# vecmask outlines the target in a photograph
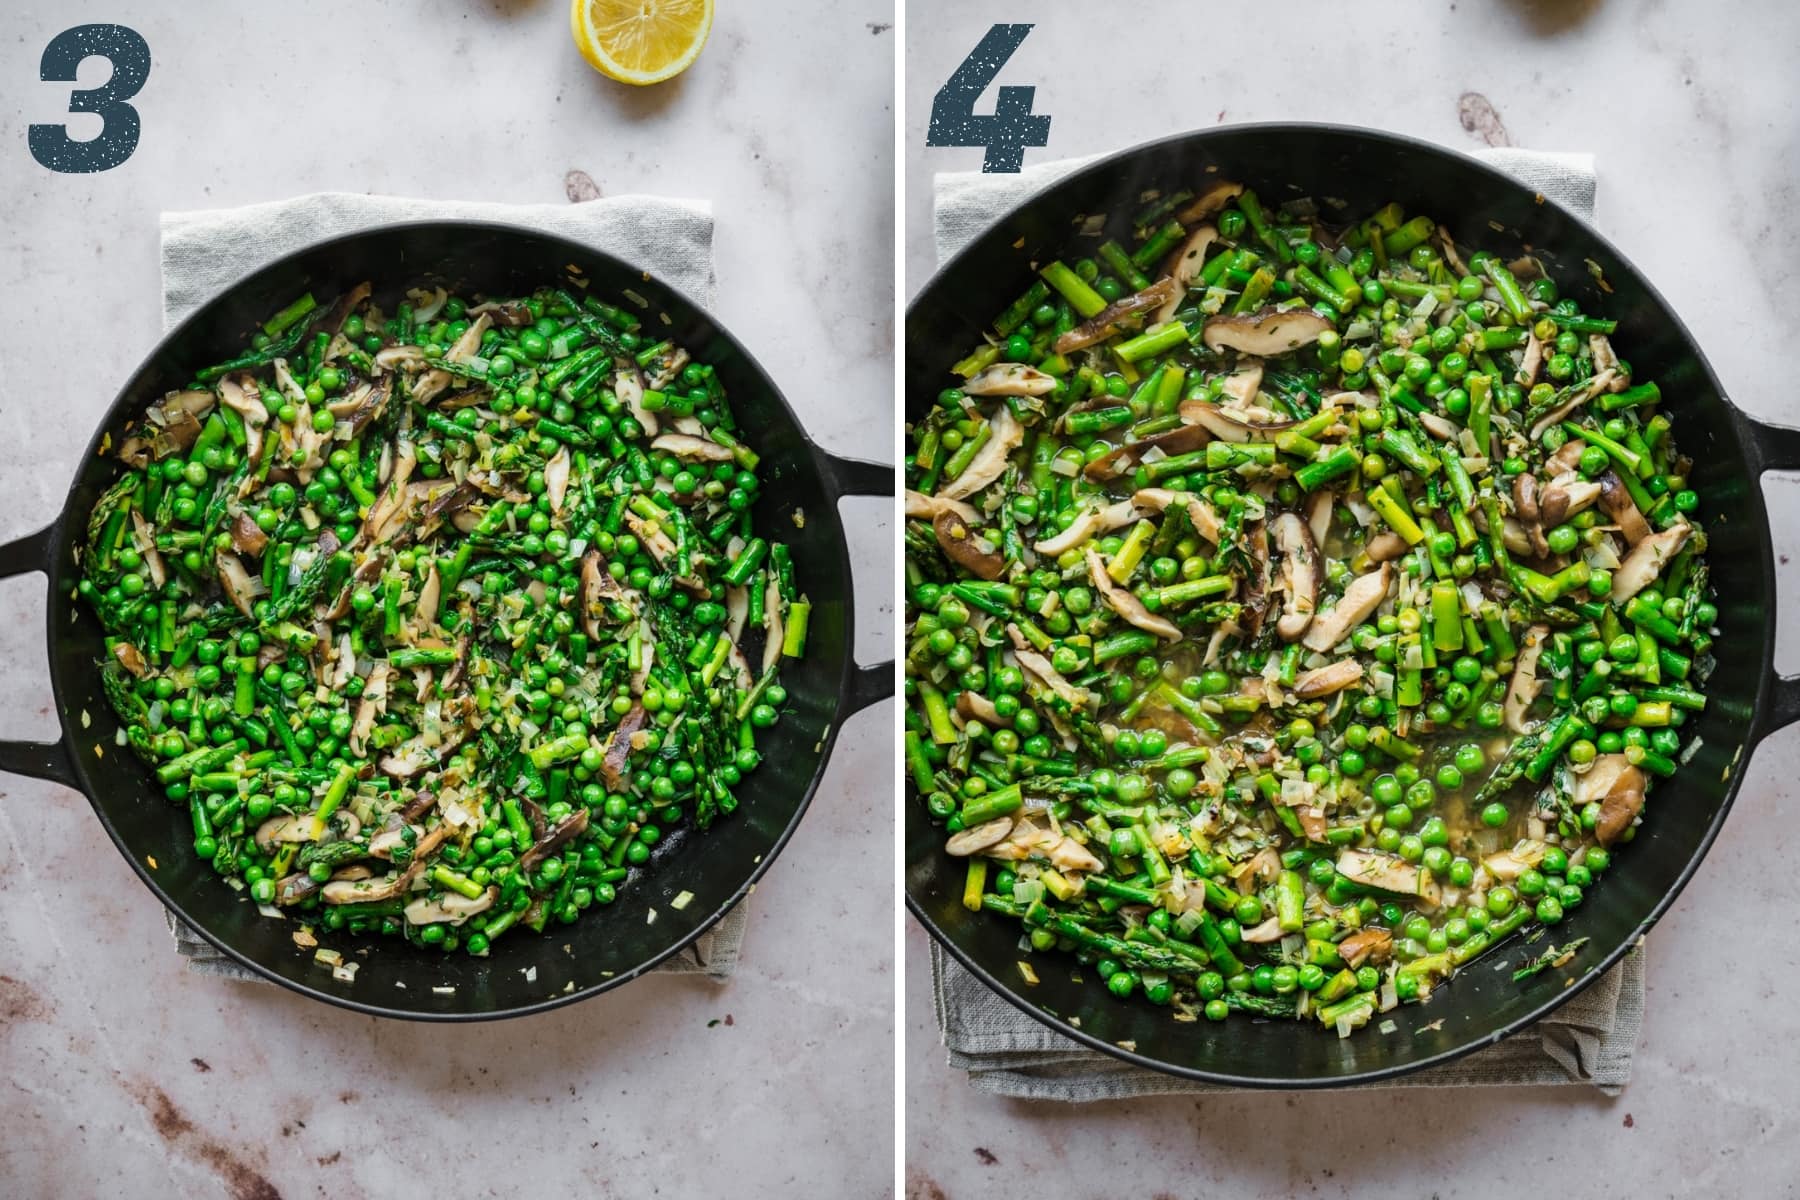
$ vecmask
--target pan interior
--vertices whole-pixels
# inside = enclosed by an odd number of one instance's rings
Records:
[[[1477,960],[1422,1005],[1402,1006],[1381,1018],[1395,1022],[1391,1034],[1371,1027],[1345,1040],[1313,1023],[1254,1020],[1178,1023],[1166,1009],[1112,999],[1091,973],[1079,984],[1072,956],[1021,953],[1018,924],[961,908],[961,867],[942,851],[943,836],[907,785],[905,812],[905,886],[912,911],[949,950],[1017,1005],[1091,1045],[1157,1069],[1220,1081],[1272,1086],[1323,1086],[1410,1070],[1489,1043],[1555,1006],[1624,953],[1691,875],[1726,815],[1770,670],[1772,569],[1762,492],[1752,472],[1749,424],[1733,409],[1682,323],[1632,266],[1578,221],[1523,186],[1468,158],[1408,139],[1352,129],[1314,126],[1249,126],[1171,138],[1109,158],[1037,194],[941,269],[907,312],[906,413],[921,417],[950,378],[947,367],[981,341],[992,320],[1029,285],[1036,265],[1069,252],[1087,215],[1107,213],[1127,223],[1149,189],[1201,188],[1225,178],[1255,188],[1268,209],[1302,195],[1352,221],[1390,201],[1439,220],[1467,247],[1539,255],[1564,292],[1590,311],[1620,320],[1612,341],[1640,378],[1658,380],[1701,501],[1720,616],[1708,709],[1685,729],[1699,734],[1702,746],[1682,772],[1653,789],[1643,826],[1586,902],[1554,930],[1553,940],[1592,939],[1574,966],[1513,983],[1512,970],[1551,941],[1526,946],[1517,938]],[[1041,982],[1025,987],[1016,963],[1031,960]]]
[[[835,732],[851,646],[850,572],[835,500],[825,489],[814,450],[776,387],[740,344],[693,304],[626,263],[556,237],[494,224],[433,223],[383,228],[326,242],[265,267],[199,310],[161,345],[115,401],[75,481],[53,545],[49,639],[54,688],[76,772],[110,834],[151,886],[186,920],[218,943],[294,987],[328,1000],[396,1015],[448,1019],[505,1015],[575,998],[629,979],[693,939],[741,897],[784,843],[812,795]],[[124,428],[150,401],[186,383],[194,370],[237,354],[256,324],[309,288],[323,303],[366,278],[390,310],[402,290],[430,279],[471,294],[516,294],[569,278],[572,267],[596,294],[616,303],[628,288],[649,300],[643,319],[717,368],[748,439],[762,457],[763,496],[754,513],[758,532],[787,541],[813,610],[806,657],[783,668],[790,701],[780,723],[765,733],[764,762],[737,787],[740,808],[701,836],[671,835],[608,909],[590,908],[576,924],[499,939],[485,958],[423,950],[397,939],[317,935],[362,965],[353,983],[340,982],[290,939],[298,922],[266,918],[194,856],[188,814],[167,801],[148,769],[114,740],[118,725],[99,688],[100,628],[89,610],[69,599],[75,577],[72,551],[92,503],[117,474],[118,464],[98,451],[103,437],[117,444]],[[679,911],[670,903],[684,891],[693,898]]]

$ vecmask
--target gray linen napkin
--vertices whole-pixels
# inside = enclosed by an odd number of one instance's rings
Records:
[[[317,194],[230,209],[162,213],[161,252],[165,329],[257,267],[302,247],[339,234],[397,222],[452,219],[477,220],[519,225],[561,235],[633,262],[706,306],[712,303],[715,284],[712,253],[713,221],[709,202],[628,195],[569,205],[517,205],[336,193]],[[747,905],[739,904],[709,931],[657,969],[665,973],[704,975],[717,981],[729,977],[738,963],[748,915]],[[165,916],[176,947],[194,973],[248,981],[261,981],[170,913]]]
[[[999,1095],[1073,1102],[1233,1090],[1137,1068],[1067,1039],[1019,1011],[965,970],[934,942],[931,949],[935,1009],[951,1067],[968,1072],[972,1086]],[[1629,1079],[1644,1010],[1644,953],[1641,944],[1617,966],[1554,1014],[1526,1032],[1447,1065],[1415,1073],[1372,1087],[1429,1087],[1532,1084],[1587,1084],[1617,1096]],[[1036,164],[1015,175],[940,173],[934,181],[934,236],[939,260],[949,257],[1029,195],[1095,159],[1091,157]],[[1477,152],[1482,158],[1585,217],[1593,215],[1596,187],[1593,155],[1504,149]]]

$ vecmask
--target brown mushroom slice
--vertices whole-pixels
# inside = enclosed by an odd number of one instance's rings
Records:
[[[1211,431],[1200,425],[1182,425],[1168,432],[1119,446],[1087,464],[1084,471],[1088,478],[1103,482],[1112,481],[1137,466],[1140,460],[1153,448],[1172,456],[1201,449],[1213,439]]]
[[[1251,569],[1244,572],[1244,587],[1240,620],[1244,629],[1253,639],[1259,634],[1267,614],[1273,582],[1266,520],[1259,519],[1247,523],[1242,530],[1242,538]]]
[[[1321,334],[1334,328],[1333,323],[1317,313],[1305,308],[1284,309],[1265,308],[1255,313],[1212,317],[1206,321],[1202,336],[1205,345],[1214,350],[1229,349],[1262,358],[1276,357],[1316,342]]]
[[[1239,406],[1249,406],[1254,404],[1260,392],[1264,374],[1264,365],[1259,359],[1246,359],[1240,361],[1220,384],[1220,393],[1229,397]]]
[[[1298,677],[1292,690],[1295,696],[1304,700],[1314,699],[1353,687],[1360,683],[1363,675],[1363,667],[1357,659],[1347,658],[1304,672]]]
[[[1433,412],[1427,411],[1416,415],[1421,426],[1433,437],[1444,442],[1455,443],[1459,440],[1460,428],[1448,419]]]
[[[327,405],[327,409],[338,423],[346,425],[352,435],[358,433],[379,415],[386,405],[391,393],[391,380],[385,377],[377,381],[363,383],[341,400]],[[471,389],[461,394],[462,402],[453,404],[447,400],[440,408],[470,407],[486,399],[483,389]]]
[[[660,425],[657,415],[644,407],[643,400],[645,388],[642,375],[634,363],[628,363],[614,375],[614,391],[616,396],[643,429],[646,435],[654,438],[660,431]]]
[[[439,802],[438,794],[423,791],[398,811],[401,820],[407,822],[415,822],[423,819]]]
[[[1578,470],[1580,459],[1587,446],[1585,441],[1577,437],[1567,442],[1546,460],[1546,465],[1556,476],[1564,475]]]
[[[653,372],[648,378],[648,383],[651,388],[658,390],[666,389],[691,360],[686,348],[675,347],[672,351],[660,357]]]
[[[152,587],[158,589],[165,585],[167,577],[166,564],[156,544],[154,529],[140,509],[133,507],[130,511],[133,544],[138,551],[149,574]],[[266,545],[267,539],[251,520],[251,527]],[[234,527],[233,536],[235,544],[236,532]]]
[[[1285,934],[1278,917],[1271,917],[1260,923],[1240,931],[1240,937],[1245,942],[1253,944],[1266,944],[1280,941]]]
[[[1404,538],[1390,531],[1383,531],[1369,538],[1363,548],[1363,552],[1372,563],[1383,563],[1399,558],[1408,551],[1409,547]]]
[[[1060,871],[1089,872],[1100,869],[1100,861],[1080,843],[1069,836],[1039,825],[1028,817],[1020,816],[1013,820],[1010,831],[1005,838],[989,846],[984,852],[989,857],[1010,861],[1022,861],[1034,857],[1046,859]]]
[[[415,345],[397,345],[383,348],[376,353],[373,360],[374,364],[379,371],[387,372],[399,368],[414,368],[423,366],[427,361],[422,347]]]
[[[1383,562],[1375,570],[1357,577],[1346,588],[1343,594],[1332,608],[1317,614],[1302,641],[1303,646],[1320,653],[1328,652],[1346,637],[1357,626],[1373,614],[1385,598],[1393,579],[1394,571],[1391,563]]]
[[[765,585],[765,641],[761,670],[766,673],[773,669],[780,660],[785,632],[785,624],[783,614],[783,604],[777,581],[772,571]]]
[[[1583,479],[1577,475],[1565,475],[1554,479],[1542,488],[1538,501],[1541,523],[1550,529],[1560,525],[1571,517],[1591,507],[1602,497],[1602,483]]]
[[[602,763],[602,775],[609,789],[616,791],[622,787],[625,781],[625,768],[632,746],[633,737],[648,724],[649,716],[641,704],[635,702],[610,735]]]
[[[445,892],[436,899],[422,898],[416,899],[404,906],[403,915],[408,923],[414,925],[438,924],[461,925],[472,917],[488,910],[498,900],[499,890],[497,886],[490,886],[477,897],[471,898],[456,892]]]
[[[435,561],[429,569],[427,577],[421,588],[415,611],[415,621],[421,625],[429,625],[436,622],[441,601],[442,589],[441,576]]]
[[[286,907],[301,903],[318,893],[321,885],[305,872],[296,872],[283,877],[277,884],[274,902],[278,907]]]
[[[316,816],[310,813],[272,815],[259,825],[252,838],[260,851],[267,854],[277,844],[302,844],[317,841],[319,836],[315,833]],[[354,813],[346,809],[341,809],[331,817],[332,828],[345,840],[353,839],[360,832],[361,823]]]
[[[1602,846],[1611,846],[1634,821],[1642,809],[1648,780],[1642,769],[1631,764],[1623,753],[1597,756],[1588,771],[1579,777],[1575,785],[1575,802],[1582,806],[1598,801],[1602,807],[1595,828],[1595,836]]]
[[[581,609],[580,616],[584,630],[590,638],[597,639],[601,636],[602,619],[611,617],[610,603],[617,602],[624,604],[636,617],[637,611],[630,592],[610,573],[602,556],[597,550],[591,550],[584,556],[580,572],[581,592]]]
[[[1536,381],[1545,359],[1542,344],[1533,332],[1528,331],[1526,346],[1518,369],[1515,375],[1515,384],[1529,389]]]
[[[1588,380],[1584,386],[1573,391],[1563,400],[1538,418],[1531,427],[1528,437],[1535,442],[1551,427],[1560,423],[1594,397],[1603,392],[1613,390],[1613,385],[1620,377],[1614,370],[1602,370]]]
[[[933,522],[933,529],[939,546],[953,563],[981,579],[991,582],[1000,579],[1006,570],[1005,561],[999,553],[983,548],[966,522],[954,512],[946,511],[939,514]]]
[[[648,550],[659,565],[667,566],[677,555],[677,545],[659,526],[654,526],[636,513],[628,510],[624,515],[626,525]],[[677,583],[702,598],[707,598],[712,594],[704,583],[692,575],[676,576]]]
[[[515,869],[524,872],[532,872],[547,858],[556,853],[561,847],[587,830],[590,818],[590,810],[585,807],[577,807],[573,812],[549,828],[519,859]]]
[[[1692,533],[1692,526],[1683,520],[1662,531],[1647,536],[1634,546],[1613,573],[1612,600],[1615,606],[1624,604],[1651,584],[1660,573],[1667,561],[1676,555]]]
[[[1004,840],[1012,830],[1014,820],[1009,816],[1002,816],[970,828],[966,828],[950,836],[945,847],[946,853],[956,857],[968,857],[982,852]]]
[[[423,733],[400,744],[395,751],[379,760],[379,767],[384,773],[397,778],[409,778],[449,757],[465,738],[468,732],[465,727],[456,727],[444,731],[437,745],[433,746]]]
[[[1009,455],[1023,443],[1025,429],[1014,416],[1009,406],[1000,404],[990,422],[991,436],[958,477],[940,489],[938,496],[953,500],[962,500],[984,489],[999,479],[1005,470]]]
[[[1337,944],[1337,951],[1347,967],[1353,970],[1359,968],[1366,962],[1384,962],[1391,956],[1393,941],[1392,934],[1385,929],[1367,928],[1351,934]]]
[[[1294,642],[1303,636],[1312,622],[1317,602],[1321,575],[1320,557],[1310,529],[1297,513],[1286,510],[1277,516],[1272,525],[1276,549],[1282,555],[1281,576],[1284,598],[1284,611],[1277,623],[1277,633],[1284,642]]]
[[[1106,533],[1136,521],[1141,514],[1135,499],[1126,501],[1119,501],[1101,508],[1088,509],[1079,516],[1064,530],[1055,536],[1036,542],[1033,547],[1038,553],[1054,557],[1078,546],[1090,538],[1102,536]]]
[[[1214,215],[1244,191],[1243,184],[1227,181],[1218,181],[1202,191],[1182,209],[1177,212],[1174,219],[1185,226]]]
[[[1248,858],[1231,868],[1230,875],[1236,885],[1244,892],[1254,891],[1257,884],[1273,882],[1279,875],[1282,865],[1278,854],[1271,847],[1264,847]]]
[[[520,327],[533,324],[535,319],[529,306],[522,301],[512,300],[503,301],[489,300],[468,309],[471,314],[490,314],[495,325],[505,327]]]
[[[1517,880],[1524,871],[1538,865],[1548,848],[1544,841],[1532,839],[1522,839],[1511,848],[1486,857],[1483,861],[1483,867],[1492,878],[1501,882],[1510,883]]]
[[[249,512],[240,510],[232,519],[228,531],[233,550],[240,554],[260,555],[267,546],[268,534],[260,528]],[[139,517],[134,509],[133,518]],[[152,580],[160,586],[160,580]]]
[[[475,357],[480,348],[483,336],[493,323],[491,315],[487,313],[480,313],[467,327],[458,339],[445,353],[444,358],[448,361],[461,363]]]
[[[253,617],[252,605],[259,591],[257,582],[253,580],[243,563],[234,553],[221,552],[214,557],[218,574],[228,599],[246,617]]]
[[[1187,291],[1200,275],[1205,263],[1207,251],[1218,236],[1216,228],[1211,225],[1202,225],[1191,232],[1179,247],[1175,249],[1165,263],[1164,272],[1176,285],[1171,296],[1159,307],[1152,320],[1154,324],[1165,324],[1173,319]]]
[[[1537,495],[1537,478],[1532,472],[1526,471],[1514,477],[1512,492],[1516,517],[1529,537],[1532,550],[1539,558],[1548,557],[1550,550],[1542,527],[1540,510]]]
[[[376,661],[365,681],[352,727],[347,743],[352,752],[359,757],[365,753],[366,741],[372,731],[376,718],[386,710],[387,686],[392,669],[385,659]]]
[[[429,484],[415,485],[424,488],[425,501],[421,507],[419,514],[427,528],[434,527],[448,517],[461,511],[482,498],[484,494],[478,485],[467,482],[446,486]]]
[[[1337,872],[1353,882],[1395,894],[1416,896],[1434,903],[1439,895],[1438,885],[1419,866],[1407,862],[1396,855],[1352,848],[1341,853],[1336,865]]]
[[[218,386],[220,400],[242,418],[246,436],[245,453],[246,461],[256,463],[261,461],[264,431],[269,419],[269,411],[260,399],[260,390],[249,375],[228,375],[220,379]]]
[[[415,843],[425,834],[422,826],[410,824],[403,820],[397,812],[389,816],[387,825],[369,838],[368,849],[371,857],[391,861],[395,852],[410,842]]]
[[[1163,512],[1172,504],[1181,503],[1185,508],[1191,525],[1198,534],[1217,546],[1223,534],[1217,512],[1205,501],[1190,493],[1158,488],[1137,490],[1132,499],[1132,504],[1141,510]]]
[[[403,894],[418,874],[410,865],[406,870],[373,878],[357,880],[334,879],[326,883],[320,891],[320,897],[328,905],[338,905],[379,902],[393,899]]]
[[[1151,613],[1135,595],[1112,579],[1102,558],[1094,548],[1089,547],[1085,553],[1091,581],[1106,603],[1126,622],[1140,629],[1174,641],[1180,641],[1183,636],[1181,629],[1165,618]]]
[[[1178,303],[1182,294],[1182,287],[1173,278],[1163,277],[1140,291],[1109,304],[1098,313],[1058,337],[1052,346],[1057,354],[1068,354],[1106,340],[1121,331],[1122,323],[1136,314],[1159,309],[1170,303]]]
[[[1652,535],[1652,529],[1635,503],[1629,491],[1615,472],[1609,470],[1599,478],[1599,503],[1618,526],[1628,545],[1634,547]]]
[[[553,514],[561,514],[570,480],[571,460],[566,446],[559,445],[556,454],[549,459],[543,470],[545,491]]]
[[[1005,629],[1014,647],[1014,655],[1022,669],[1034,676],[1060,698],[1072,705],[1083,705],[1086,699],[1085,693],[1076,687],[1054,669],[1049,660],[1032,649],[1029,641],[1015,624],[1009,623]]]
[[[1446,261],[1459,277],[1471,274],[1457,249],[1454,238],[1448,229],[1440,224],[1435,231],[1434,237]]]
[[[992,365],[965,381],[960,389],[968,396],[995,396],[1034,397],[1048,394],[1056,385],[1056,378],[1027,364],[1009,362]]]
[[[133,643],[121,640],[115,643],[112,652],[114,657],[125,670],[138,679],[144,679],[149,673],[149,666],[143,655]]]
[[[718,463],[735,461],[732,450],[710,439],[679,433],[668,433],[657,436],[651,443],[651,449],[668,453],[684,461],[698,461]]]
[[[904,515],[909,518],[935,519],[942,512],[952,512],[971,523],[979,521],[981,513],[973,506],[963,501],[928,495],[906,488]]]
[[[1294,425],[1293,421],[1257,422],[1212,402],[1201,400],[1184,400],[1178,408],[1183,422],[1205,426],[1217,439],[1235,443],[1270,440],[1273,435]]]
[[[1606,390],[1616,393],[1623,390],[1629,383],[1629,375],[1614,351],[1607,335],[1591,334],[1588,339],[1590,351],[1596,375],[1611,376]]]
[[[1526,713],[1541,691],[1541,684],[1535,673],[1545,644],[1551,632],[1549,625],[1537,624],[1528,630],[1520,647],[1514,670],[1509,681],[1503,704],[1504,721],[1507,728],[1517,734],[1525,734],[1528,730],[1525,718]]]
[[[993,702],[975,691],[964,689],[958,695],[956,706],[957,712],[966,720],[978,721],[988,728],[993,729],[1012,724],[1011,718],[1002,717]]]

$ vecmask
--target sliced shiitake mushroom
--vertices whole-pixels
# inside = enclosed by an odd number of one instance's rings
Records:
[[[1275,357],[1316,342],[1321,334],[1334,328],[1333,322],[1308,309],[1265,308],[1255,313],[1213,317],[1207,320],[1202,334],[1204,344],[1214,350],[1229,349],[1263,358]]]
[[[983,549],[973,531],[960,515],[953,511],[946,510],[939,513],[932,523],[937,542],[946,556],[954,563],[983,580],[991,581],[998,580],[1005,572],[1006,564],[999,552]]]

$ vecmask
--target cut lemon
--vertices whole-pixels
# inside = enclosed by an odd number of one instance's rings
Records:
[[[705,45],[713,18],[713,0],[571,0],[571,27],[573,39],[585,59],[597,70],[611,78],[630,85],[646,85],[664,81],[684,71],[695,60]]]

